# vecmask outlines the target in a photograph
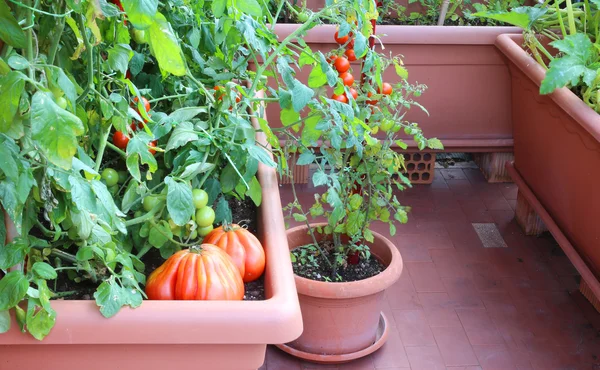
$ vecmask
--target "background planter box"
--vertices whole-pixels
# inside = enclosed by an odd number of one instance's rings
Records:
[[[426,84],[428,88],[418,100],[429,112],[429,116],[417,108],[412,108],[406,119],[419,123],[427,137],[439,137],[448,151],[492,152],[511,151],[513,143],[512,137],[510,76],[506,62],[494,44],[496,37],[503,33],[520,33],[521,29],[512,27],[447,27],[425,26],[383,26],[377,26],[377,32],[385,46],[385,54],[401,55],[409,73],[409,82]],[[327,52],[338,47],[333,38],[335,26],[324,25],[315,28],[308,32],[304,39],[312,49]],[[283,39],[299,26],[294,24],[278,24],[275,29],[279,39]],[[267,110],[272,125],[281,126],[277,105],[271,105]],[[385,75],[386,80],[394,83],[400,81],[393,68],[389,68]],[[296,77],[306,83],[310,69],[305,67]],[[358,61],[353,63],[355,71],[360,69]]]
[[[267,344],[285,343],[297,338],[302,333],[302,321],[289,253],[276,174],[275,170],[260,164],[258,173],[263,198],[258,220],[259,237],[266,251],[265,289],[266,301],[146,301],[137,309],[123,308],[114,318],[106,319],[101,315],[94,301],[53,301],[52,306],[57,312],[57,322],[51,333],[41,342],[18,330],[18,325],[13,321],[10,332],[0,335],[0,369],[28,369],[61,370],[75,368],[90,370],[125,369],[133,370],[176,369],[245,370],[256,369],[263,364]]]
[[[582,266],[569,257],[585,279],[587,265],[597,279],[600,275],[600,229],[597,224],[600,217],[600,197],[597,192],[600,179],[600,116],[567,88],[558,89],[551,94],[543,96],[539,94],[539,86],[545,75],[544,69],[521,47],[523,40],[522,35],[500,35],[496,43],[509,62],[512,90],[512,117],[515,143],[514,150],[514,167],[519,176],[534,195],[567,240],[561,244],[571,244],[586,265]]]

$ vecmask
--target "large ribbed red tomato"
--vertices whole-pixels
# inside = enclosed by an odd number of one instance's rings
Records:
[[[244,295],[244,285],[238,269],[229,256],[220,248],[214,245],[204,244],[183,250],[174,254],[149,276],[146,283],[146,293],[151,300],[242,300]]]
[[[260,242],[252,233],[236,224],[220,226],[212,231],[205,237],[203,242],[216,245],[224,250],[233,260],[243,278],[244,282],[254,281],[263,274],[265,267],[265,254],[262,246]]]

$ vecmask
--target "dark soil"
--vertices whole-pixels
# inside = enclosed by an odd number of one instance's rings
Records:
[[[69,279],[66,271],[59,272],[59,276],[56,282],[56,288],[49,282],[50,288],[57,292],[66,292],[75,291],[75,293],[58,299],[73,300],[87,300],[94,299],[93,295],[100,282],[94,283],[88,279],[83,279],[81,282],[77,283]],[[253,233],[257,233],[257,208],[250,198],[245,201],[231,198],[229,204],[232,211],[232,218],[233,222],[247,225],[249,231]],[[245,291],[244,300],[249,300],[256,301],[265,299],[264,281],[264,277],[261,277],[255,281],[245,284]],[[145,273],[147,276],[166,261],[162,258],[158,249],[152,248],[142,259],[145,265]]]
[[[335,282],[349,282],[363,280],[379,274],[386,268],[379,260],[372,256],[368,259],[360,258],[358,264],[351,264],[347,263],[343,266],[338,268],[337,273],[341,279],[335,280],[332,276],[332,272],[325,261],[325,257],[317,253],[313,254],[316,261],[315,265],[309,262],[303,263],[300,260],[300,252],[304,247],[298,247],[291,251],[296,257],[296,262],[292,263],[294,273],[299,276],[313,280]],[[320,242],[321,249],[325,250],[331,250],[334,244],[330,241]],[[329,260],[333,260],[332,254]]]

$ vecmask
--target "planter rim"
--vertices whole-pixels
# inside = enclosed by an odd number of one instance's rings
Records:
[[[267,299],[263,301],[159,301],[145,300],[141,306],[135,309],[125,307],[114,317],[107,319],[102,316],[93,300],[56,300],[51,303],[57,314],[56,324],[48,336],[42,341],[35,340],[30,334],[20,332],[14,318],[9,333],[0,334],[0,345],[110,344],[272,344],[290,342],[301,335],[303,327],[285,230],[276,170],[260,163],[257,176],[262,188],[262,204],[258,211],[258,223],[260,239],[265,249],[267,260],[265,272],[265,292]],[[267,146],[265,135],[257,132],[257,140]],[[257,120],[253,117],[253,124],[258,125]]]
[[[584,103],[583,100],[566,87],[555,89],[553,93],[546,95],[551,99],[575,120],[591,135],[600,142],[600,115]],[[542,81],[545,77],[546,73],[545,69],[520,46],[524,36],[516,34],[500,34],[496,40],[496,46],[507,58],[538,86],[540,86]]]
[[[403,44],[446,45],[493,45],[498,35],[505,34],[518,34],[522,33],[522,29],[517,27],[479,26],[421,26],[399,25],[377,25],[377,33],[381,38],[384,45]],[[303,39],[308,43],[334,43],[333,36],[336,30],[336,25],[321,25],[315,27],[307,32]],[[277,23],[275,27],[275,31],[281,40],[286,37],[298,28],[301,24],[285,24]]]
[[[381,292],[386,289],[397,281],[401,274],[403,269],[403,261],[399,251],[391,241],[379,233],[372,231],[374,238],[374,243],[380,243],[386,246],[390,250],[392,257],[391,261],[384,271],[377,275],[363,280],[339,283],[318,281],[305,278],[294,274],[294,277],[298,294],[327,299],[343,299],[363,297]],[[308,230],[307,225],[301,225],[287,230],[287,234],[298,232],[301,230]],[[311,227],[323,226],[327,225],[327,223],[312,223]]]

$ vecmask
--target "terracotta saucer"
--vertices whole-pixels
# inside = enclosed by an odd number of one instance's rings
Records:
[[[375,342],[370,346],[362,350],[351,353],[331,355],[317,354],[310,353],[295,349],[285,344],[281,344],[275,345],[281,350],[293,356],[313,363],[330,364],[339,364],[349,362],[366,356],[378,350],[387,340],[389,331],[389,325],[386,317],[382,311],[381,313]]]

